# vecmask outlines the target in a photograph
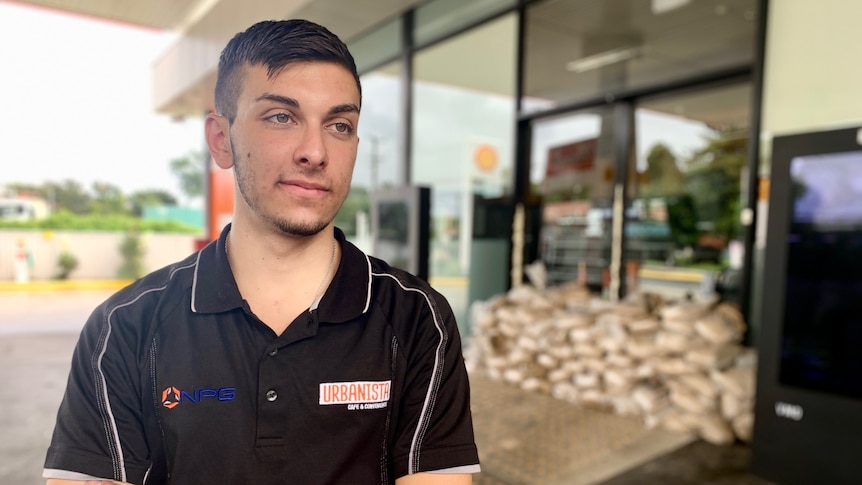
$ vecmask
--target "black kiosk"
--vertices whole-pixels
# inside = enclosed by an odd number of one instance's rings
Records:
[[[431,189],[427,187],[415,186],[379,188],[371,193],[371,214],[372,254],[385,260],[392,266],[405,270],[427,281],[429,276],[430,206]]]
[[[862,300],[862,127],[775,137],[773,145],[761,313],[761,328],[758,340],[759,359],[751,469],[756,474],[785,485],[862,483]]]

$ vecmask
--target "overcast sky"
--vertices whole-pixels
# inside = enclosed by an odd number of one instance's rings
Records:
[[[50,10],[19,6],[0,1],[0,144],[2,151],[0,186],[14,182],[40,184],[47,181],[78,180],[89,188],[93,181],[107,182],[118,186],[126,193],[144,189],[162,189],[181,196],[176,179],[169,171],[169,160],[203,148],[202,120],[195,119],[178,122],[165,115],[156,115],[152,102],[152,64],[174,42],[170,34],[63,14]]]

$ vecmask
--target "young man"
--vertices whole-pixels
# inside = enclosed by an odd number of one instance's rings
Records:
[[[234,168],[237,192],[233,220],[215,242],[181,262],[157,271],[118,292],[95,310],[81,334],[44,471],[49,484],[81,483],[188,484],[469,484],[480,466],[473,436],[467,376],[454,317],[446,300],[421,280],[358,251],[332,223],[348,192],[358,146],[357,128],[361,103],[359,78],[351,55],[336,36],[314,23],[299,21],[260,22],[232,39],[221,55],[216,90],[216,112],[206,118],[206,137],[212,157],[222,169]]]

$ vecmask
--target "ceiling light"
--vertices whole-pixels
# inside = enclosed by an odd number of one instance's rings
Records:
[[[654,15],[660,15],[679,8],[684,6],[690,3],[690,0],[651,0],[651,10]]]
[[[615,49],[603,52],[566,63],[566,69],[569,71],[580,73],[613,64],[632,59],[639,56],[643,51],[643,46],[635,46]]]

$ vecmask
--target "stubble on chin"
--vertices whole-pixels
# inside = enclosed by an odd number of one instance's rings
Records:
[[[269,222],[286,236],[299,237],[310,237],[318,234],[326,228],[330,224],[327,222],[320,221],[316,223],[295,223],[283,218],[271,218]]]
[[[234,173],[237,181],[236,185],[239,193],[245,203],[253,213],[258,215],[271,226],[286,236],[297,237],[310,237],[318,234],[326,228],[331,221],[318,220],[320,221],[302,222],[292,221],[285,217],[280,217],[274,214],[268,214],[263,208],[261,203],[260,196],[254,194],[249,187],[253,183],[250,179],[243,161],[239,161],[235,151],[233,155],[234,169]]]
[[[231,142],[234,173],[239,194],[252,213],[258,215],[272,227],[286,236],[297,237],[309,237],[317,235],[329,226],[334,219],[310,221],[293,221],[286,217],[281,217],[265,210],[261,195],[254,192],[251,187],[254,183],[253,178],[247,169],[246,163],[250,162],[252,155],[250,151],[242,161],[238,158],[236,146],[232,137]]]

